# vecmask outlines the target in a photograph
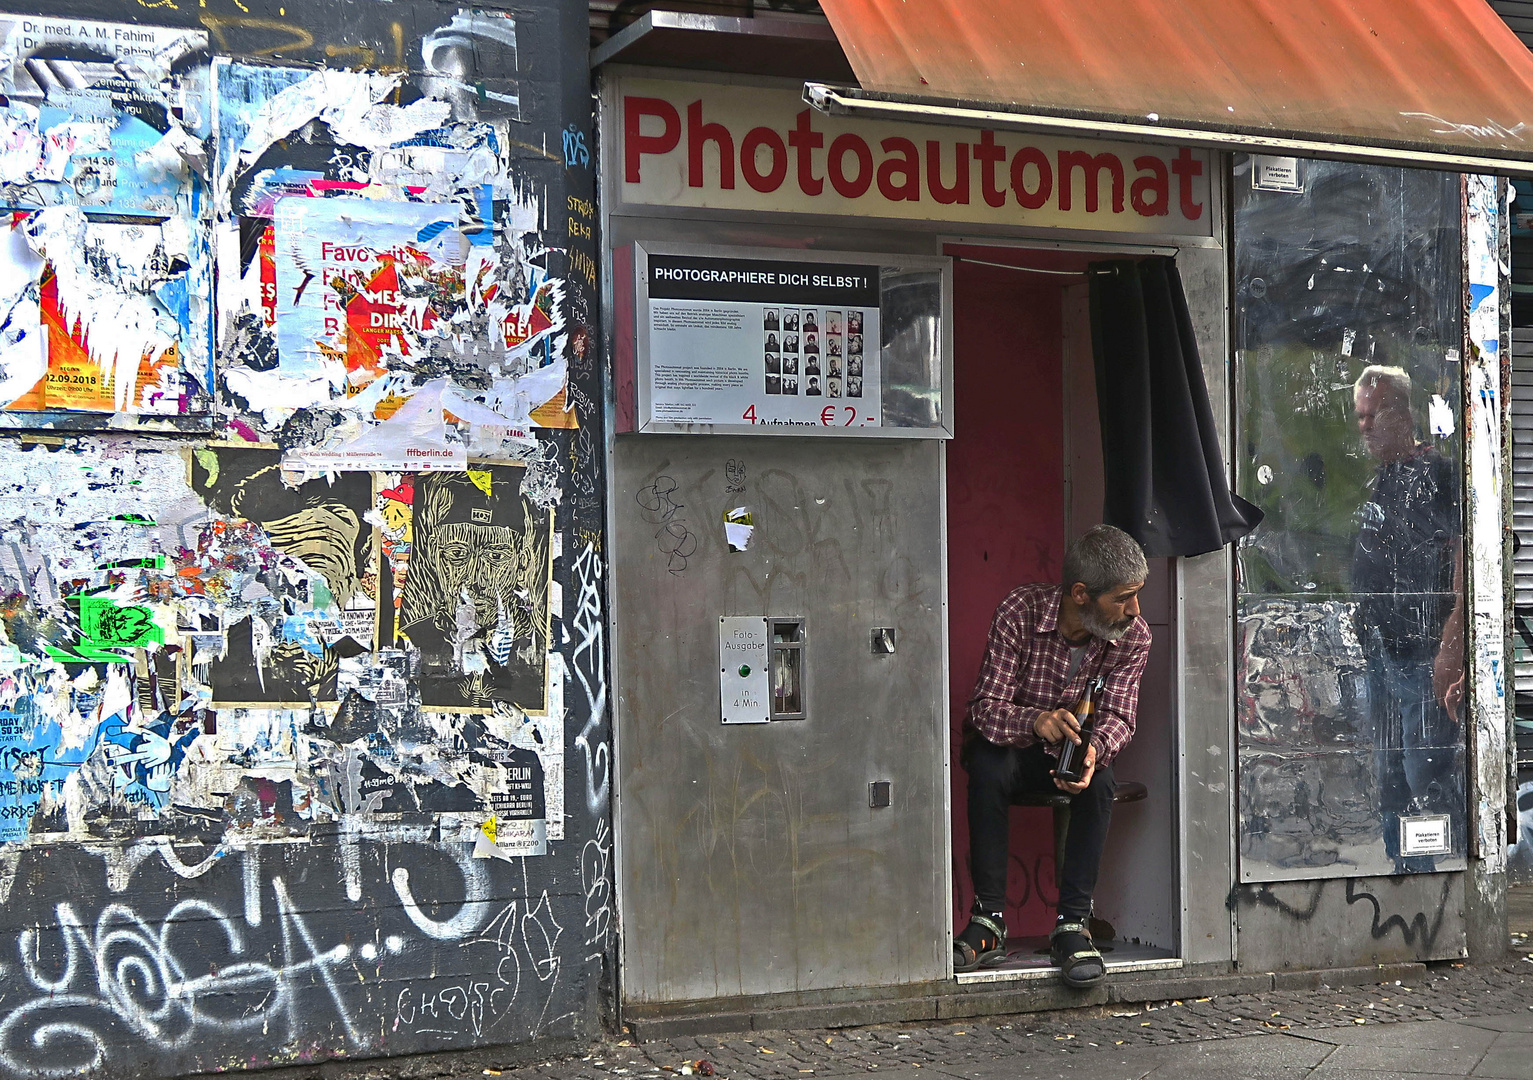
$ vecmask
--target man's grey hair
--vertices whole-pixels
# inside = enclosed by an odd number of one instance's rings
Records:
[[[1370,365],[1365,367],[1354,385],[1354,396],[1367,389],[1378,389],[1392,398],[1399,407],[1409,408],[1412,391],[1412,381],[1408,372],[1401,367],[1384,365]]]
[[[1070,544],[1065,554],[1062,581],[1067,593],[1077,581],[1085,585],[1090,598],[1094,600],[1114,588],[1146,581],[1148,576],[1147,560],[1139,544],[1127,533],[1112,526],[1101,524],[1090,529]]]

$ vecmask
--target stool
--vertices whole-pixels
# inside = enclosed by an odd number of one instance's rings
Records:
[[[1071,796],[1063,792],[1045,792],[1019,794],[1013,798],[1013,805],[1051,808],[1053,815],[1054,851],[1056,878],[1056,889],[1062,872],[1063,860],[1071,812]],[[1113,800],[1114,804],[1143,801],[1147,798],[1148,790],[1145,784],[1135,781],[1117,781]],[[1110,925],[1093,917],[1093,937],[1099,936],[1095,933],[1095,925],[1100,924],[1110,929]],[[1100,940],[1110,940],[1115,934],[1103,933]]]

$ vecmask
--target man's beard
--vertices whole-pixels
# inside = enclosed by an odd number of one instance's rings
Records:
[[[1092,635],[1108,642],[1115,642],[1121,639],[1132,625],[1134,620],[1131,616],[1116,623],[1108,621],[1101,613],[1095,601],[1078,609],[1082,626]]]

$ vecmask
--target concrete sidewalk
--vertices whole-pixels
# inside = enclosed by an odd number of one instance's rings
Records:
[[[1479,965],[1443,962],[1427,965],[1413,980],[1126,1004],[953,1021],[685,1036],[636,1043],[629,1039],[606,1041],[581,1054],[539,1062],[496,1065],[494,1050],[480,1052],[469,1068],[434,1068],[426,1062],[365,1069],[365,1080],[662,1080],[683,1075],[729,1080],[813,1080],[869,1075],[887,1080],[1009,1080],[1014,1077],[1084,1080],[1421,1080],[1474,1077],[1490,1080],[1533,1080],[1533,886],[1508,891],[1512,951],[1502,963]]]
[[[1533,1010],[1515,1014],[1452,1022],[1434,1021],[1374,1024],[1350,1028],[1261,1035],[1159,1047],[1115,1048],[1053,1057],[1036,1053],[995,1059],[981,1064],[912,1066],[877,1070],[885,1080],[948,1080],[1009,1080],[1016,1077],[1080,1080],[1336,1080],[1441,1080],[1466,1077],[1526,1080],[1533,1077]]]
[[[635,1044],[627,1040],[605,1043],[580,1056],[470,1074],[500,1076],[504,1080],[646,1080],[685,1075],[745,1080],[801,1080],[871,1075],[902,1080],[1000,1080],[1012,1077],[1066,1077],[1090,1080],[1155,1077],[1161,1080],[1296,1080],[1302,1076],[1340,1080],[1425,1080],[1434,1076],[1533,1080],[1533,962],[1517,954],[1498,965],[1436,964],[1413,986],[1396,982],[1311,990],[1293,990],[946,1022],[684,1037]]]

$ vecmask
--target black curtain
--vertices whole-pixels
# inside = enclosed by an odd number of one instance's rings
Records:
[[[1149,557],[1188,556],[1213,551],[1246,535],[1263,519],[1261,511],[1229,490],[1186,297],[1173,259],[1164,257],[1092,263],[1089,269],[1091,325],[1105,474],[1104,522],[1126,531],[1140,543]]]

